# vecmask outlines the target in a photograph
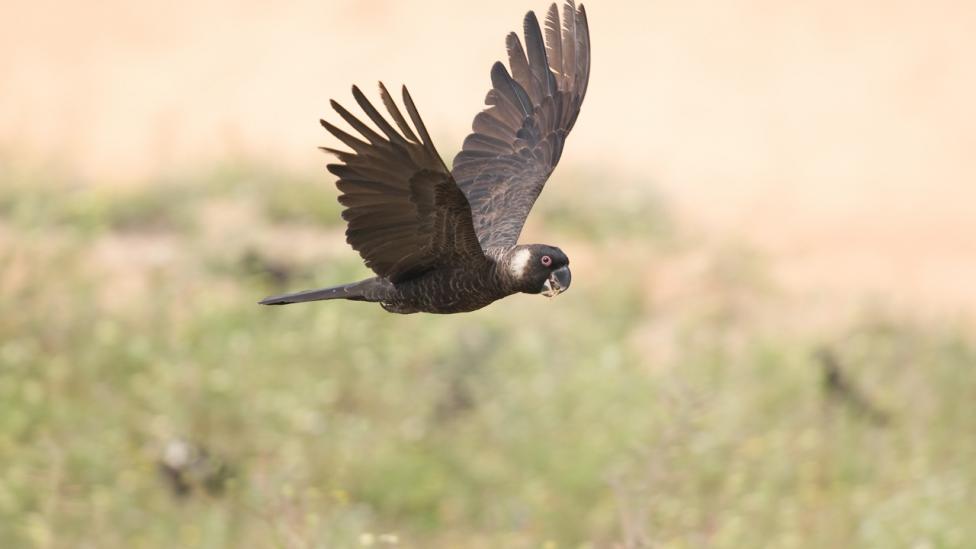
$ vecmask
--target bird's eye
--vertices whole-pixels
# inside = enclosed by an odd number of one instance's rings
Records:
[[[549,255],[545,255],[541,257],[541,261],[542,265],[547,267],[552,265],[552,259]]]

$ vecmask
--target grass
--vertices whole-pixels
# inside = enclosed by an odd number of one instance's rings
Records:
[[[254,301],[278,290],[345,281],[368,274],[343,242],[334,197],[325,177],[306,178],[256,167],[231,167],[117,191],[19,178],[0,185],[0,444],[0,547],[561,547],[969,547],[976,538],[971,512],[976,504],[975,342],[963,324],[865,305],[856,316],[836,318],[829,333],[804,328],[804,307],[776,289],[756,256],[739,244],[714,251],[686,239],[657,196],[637,190],[620,201],[608,199],[579,176],[564,183],[577,191],[541,203],[534,231],[552,242],[572,242],[574,288],[551,302],[527,296],[509,298],[477,313],[452,316],[396,316],[362,303],[331,303],[268,309]],[[188,497],[176,496],[158,468],[167,443],[189,440],[231,471],[223,492],[210,493],[197,481]],[[843,394],[826,394],[815,350],[831,346],[851,383],[890,418],[883,424],[866,420]],[[693,290],[671,300],[659,297],[663,271],[689,253],[705,264],[681,283]]]

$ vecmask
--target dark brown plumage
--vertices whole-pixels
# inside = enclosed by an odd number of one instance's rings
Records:
[[[555,3],[550,7],[546,20],[546,46],[543,41],[536,15],[530,11],[525,18],[524,25],[528,58],[516,33],[510,33],[506,39],[511,75],[501,62],[496,62],[491,71],[492,88],[488,93],[485,103],[492,107],[475,116],[472,133],[465,139],[462,151],[455,157],[453,175],[468,198],[482,246],[511,246],[515,244],[530,210],[560,158],[566,137],[576,121],[587,87],[590,63],[589,37],[585,11],[581,5],[577,13],[568,1],[561,33],[559,15]]]
[[[488,108],[474,117],[473,132],[465,140],[450,171],[441,160],[406,88],[401,92],[406,118],[382,83],[379,94],[390,119],[386,119],[354,85],[353,96],[378,133],[333,100],[332,107],[360,136],[354,136],[323,120],[321,124],[352,152],[323,147],[340,161],[327,167],[338,178],[339,202],[346,208],[341,216],[348,222],[347,241],[378,276],[352,284],[267,298],[261,304],[283,304],[336,298],[378,302],[388,311],[450,313],[474,310],[513,293],[540,293],[552,297],[570,286],[568,259],[559,248],[543,245],[515,245],[528,214],[559,159],[567,136],[576,121],[586,91],[590,66],[590,41],[585,9],[567,0],[562,21],[555,3],[548,9],[544,34],[533,11],[524,18],[525,48],[515,33],[509,34],[506,41],[511,72],[499,61],[491,69],[492,88],[485,99]]]

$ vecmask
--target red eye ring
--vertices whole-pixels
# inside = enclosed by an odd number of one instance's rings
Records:
[[[548,255],[545,255],[541,257],[541,261],[542,265],[547,267],[551,266],[552,262],[552,258]]]

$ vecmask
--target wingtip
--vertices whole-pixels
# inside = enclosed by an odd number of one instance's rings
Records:
[[[413,101],[410,92],[405,84],[401,86],[401,91],[402,99],[404,103],[408,110],[408,114],[412,109]],[[410,117],[413,117],[412,113]]]
[[[350,153],[329,147],[323,146],[319,146],[318,149],[323,152],[337,158],[341,159]]]
[[[326,129],[329,133],[335,134],[338,129],[335,125],[331,123],[324,119],[319,120],[321,126]]]
[[[366,100],[365,94],[361,90],[358,86],[354,84],[351,88],[352,94],[356,100],[360,103]]]

